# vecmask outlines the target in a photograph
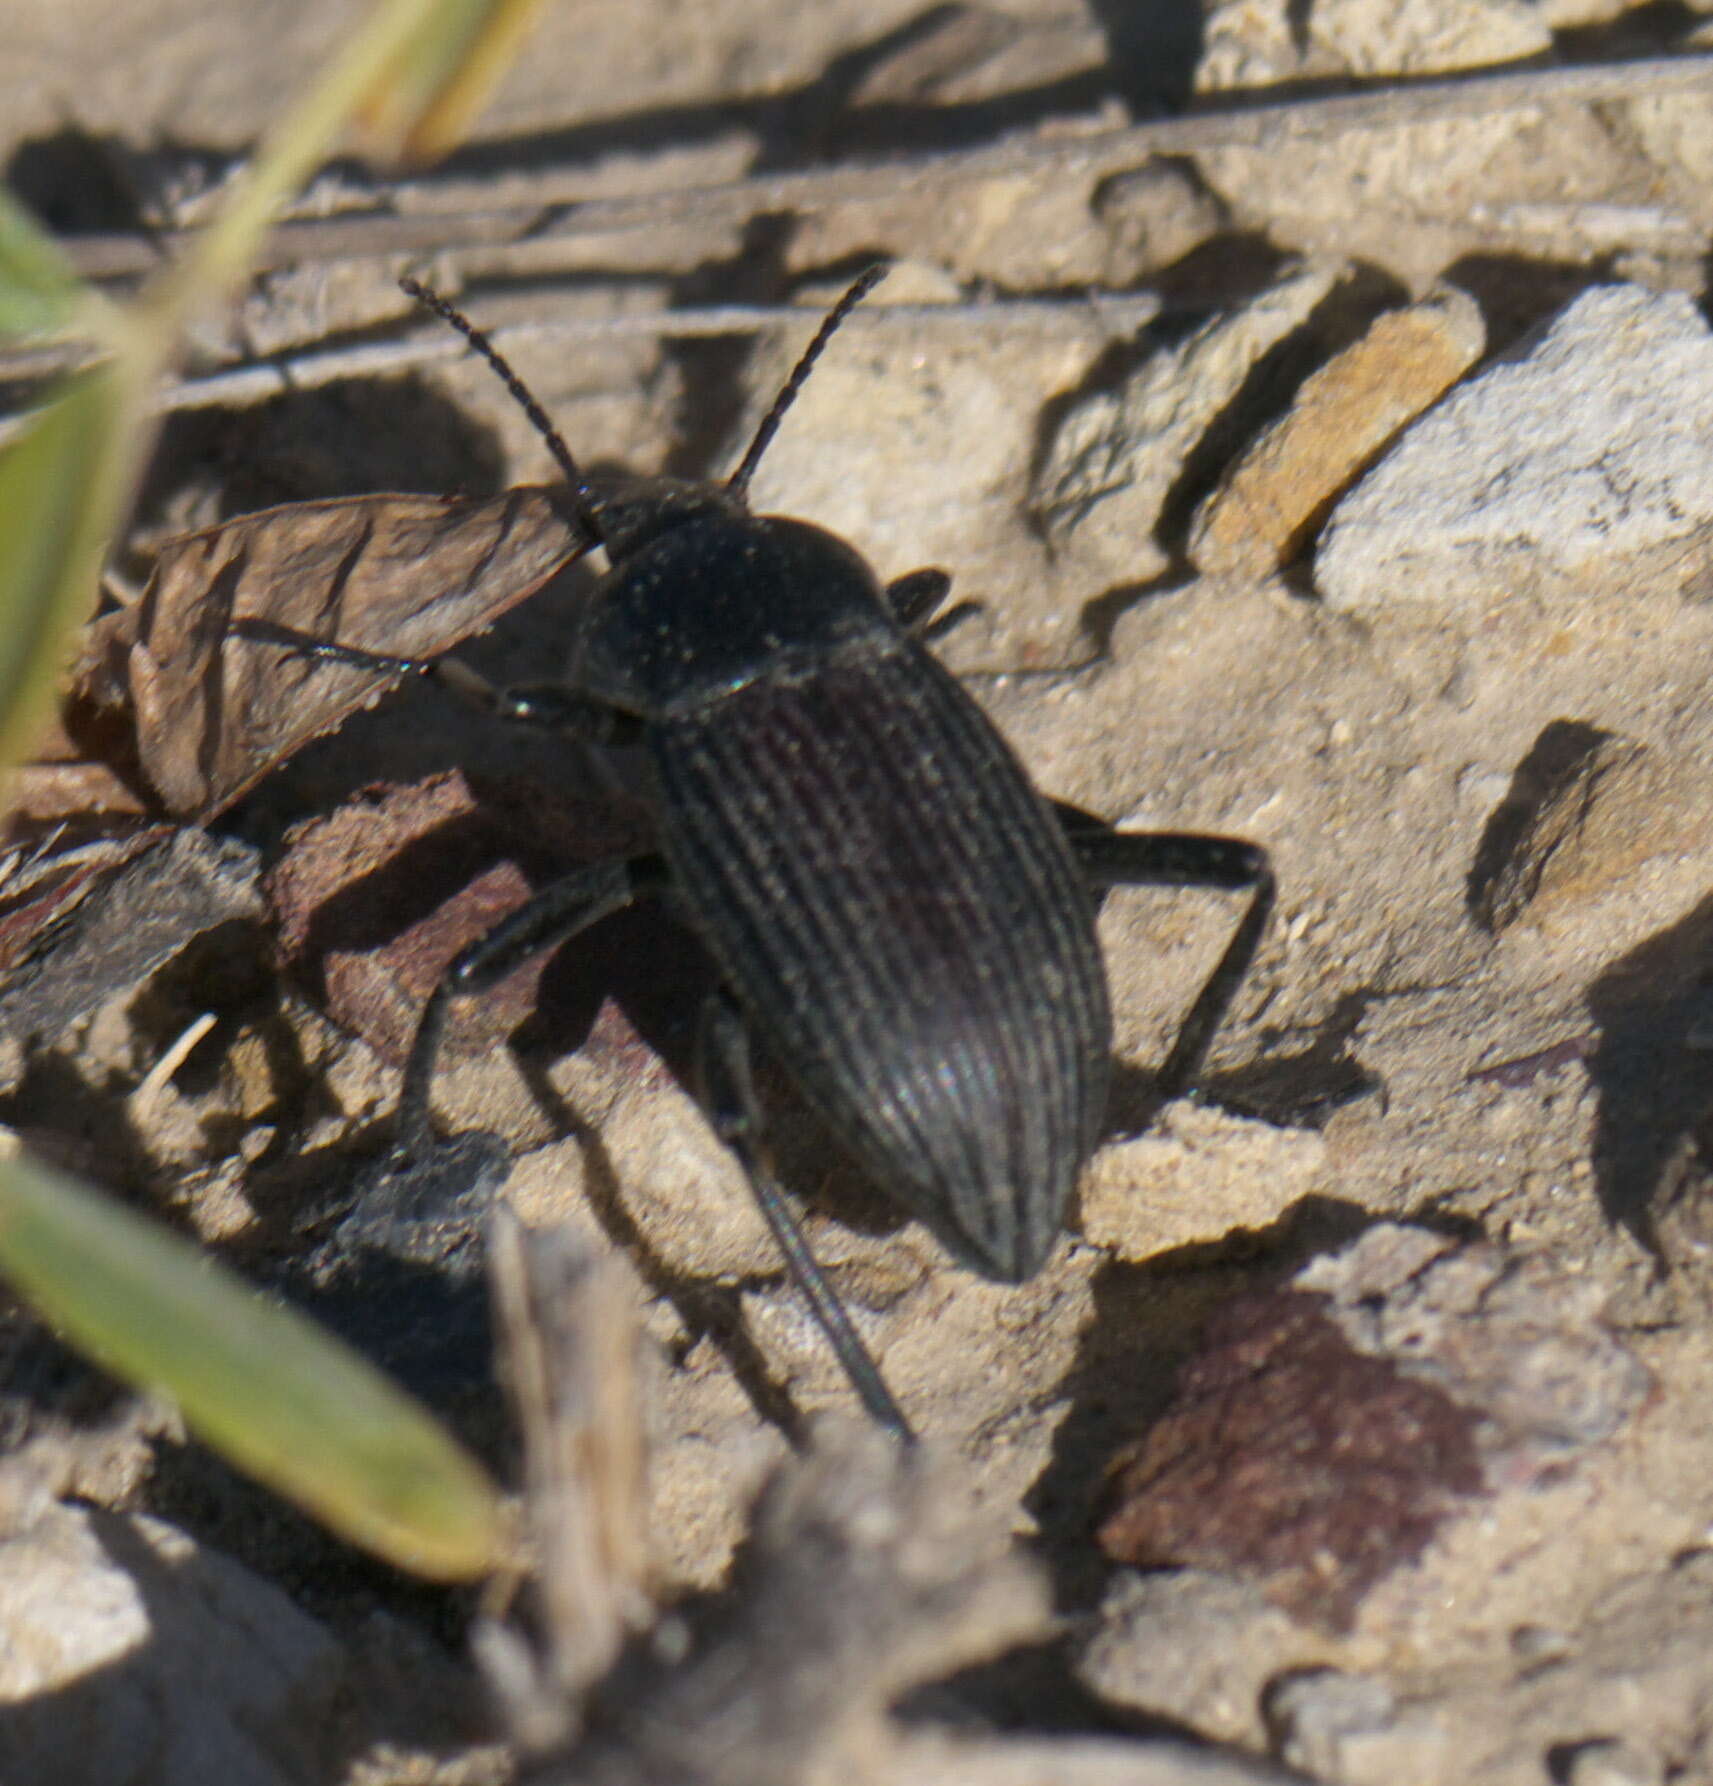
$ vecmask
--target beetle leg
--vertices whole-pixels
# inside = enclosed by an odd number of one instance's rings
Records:
[[[276,645],[294,655],[384,671],[430,674],[436,671],[441,660],[374,651],[334,641],[322,640],[267,620],[258,618],[240,618],[233,623],[232,635],[249,641]]]
[[[431,995],[419,1021],[405,1067],[396,1120],[397,1141],[407,1157],[426,1158],[434,1148],[429,1102],[432,1077],[452,1000],[489,990],[529,958],[554,947],[638,899],[652,895],[665,886],[666,870],[657,856],[592,865],[550,885],[457,954]]]
[[[279,646],[299,656],[386,672],[423,675],[467,705],[506,721],[571,732],[586,742],[599,746],[613,743],[615,731],[628,717],[560,683],[497,685],[456,657],[416,658],[316,639],[264,620],[240,620],[233,629],[238,636]]]
[[[886,586],[885,595],[897,621],[908,630],[917,630],[926,624],[941,606],[950,590],[952,577],[944,570],[936,568],[924,568],[902,576]]]
[[[697,1059],[700,1099],[717,1136],[735,1153],[749,1180],[752,1192],[794,1279],[871,1419],[905,1443],[914,1442],[913,1432],[844,1307],[819,1267],[787,1198],[774,1175],[763,1135],[763,1119],[752,1078],[749,1039],[741,1015],[727,994],[716,992],[704,1003],[698,1035]]]
[[[530,683],[488,687],[490,711],[507,722],[569,732],[586,744],[603,747],[629,743],[639,727],[635,717],[559,683]]]
[[[1275,878],[1265,850],[1247,841],[1206,834],[1165,832],[1119,832],[1093,826],[1085,815],[1061,813],[1070,842],[1092,884],[1099,888],[1122,886],[1199,887],[1252,893],[1248,908],[1181,1026],[1172,1049],[1156,1078],[1155,1095],[1163,1102],[1179,1095],[1199,1071],[1211,1042],[1254,958],[1275,899]]]

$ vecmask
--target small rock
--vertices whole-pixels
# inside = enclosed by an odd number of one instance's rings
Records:
[[[1168,1107],[1153,1131],[1103,1147],[1086,1170],[1079,1195],[1083,1237],[1129,1261],[1144,1261],[1173,1248],[1222,1240],[1237,1230],[1265,1230],[1305,1196],[1326,1188],[1330,1170],[1323,1138],[1315,1131],[1284,1129],[1181,1099]]]
[[[1577,1452],[1611,1437],[1642,1404],[1652,1385],[1647,1368],[1598,1320],[1606,1293],[1597,1283],[1558,1270],[1546,1254],[1483,1244],[1462,1245],[1422,1229],[1378,1223],[1337,1255],[1315,1260],[1294,1279],[1294,1288],[1331,1297],[1326,1311],[1355,1349],[1391,1361],[1402,1373],[1443,1390],[1474,1419],[1486,1479],[1491,1486],[1524,1485]]]
[[[1650,1749],[1628,1740],[1613,1738],[1582,1743],[1575,1748],[1561,1768],[1552,1770],[1555,1778],[1561,1777],[1567,1786],[1663,1786],[1667,1772],[1660,1758]]]
[[[1539,332],[1424,416],[1335,510],[1317,551],[1315,581],[1328,607],[1362,614],[1464,601],[1500,603],[1527,594],[1553,595],[1655,572],[1687,587],[1697,573],[1695,544],[1713,523],[1713,339],[1693,299],[1608,285],[1585,292]]]
[[[1473,298],[1446,287],[1417,304],[1381,315],[1364,336],[1305,381],[1287,414],[1255,440],[1202,505],[1191,530],[1188,553],[1199,569],[1208,573],[1262,577],[1293,556],[1332,498],[1397,432],[1433,402],[1479,358],[1485,343],[1485,327]]]
[[[1537,8],[1510,0],[1313,0],[1307,27],[1311,38],[1331,51],[1348,71],[1357,75],[1418,74],[1490,65],[1538,55],[1552,48],[1552,32]]]
[[[1536,8],[1506,0],[1318,0],[1303,13],[1287,0],[1215,0],[1204,13],[1204,48],[1194,76],[1198,93],[1345,73],[1366,75],[1420,73],[1480,66],[1529,57],[1551,48],[1551,32]]]
[[[1193,1730],[1208,1740],[1262,1746],[1262,1691],[1268,1680],[1288,1668],[1304,1667],[1321,1659],[1325,1641],[1267,1602],[1248,1582],[1193,1569],[1156,1573],[1121,1573],[1097,1613],[1096,1627],[1077,1660],[1076,1676],[1090,1691],[1112,1705]]]
[[[1034,486],[1031,506],[1055,548],[1077,558],[1091,574],[1129,583],[1159,575],[1172,561],[1154,533],[1189,453],[1227,410],[1259,360],[1304,324],[1337,282],[1338,268],[1317,264],[1294,272],[1237,312],[1216,317],[1185,340],[1151,355],[1117,387],[1083,397],[1062,417]]]
[[[0,1544],[0,1774],[10,1786],[174,1786],[206,1780],[228,1786],[299,1786],[333,1777],[336,1758],[321,1746],[330,1733],[343,1653],[333,1638],[273,1588],[159,1520],[56,1505],[27,1531]]]
[[[1506,797],[1488,821],[1470,878],[1470,906],[1478,922],[1498,934],[1525,916],[1537,921],[1558,907],[1595,898],[1651,857],[1681,850],[1698,832],[1708,793],[1644,745],[1579,722],[1559,720],[1546,727],[1516,771]]]
[[[1163,1416],[1112,1463],[1099,1540],[1108,1553],[1130,1563],[1220,1570],[1250,1580],[1278,1607],[1331,1630],[1347,1630],[1368,1590],[1396,1568],[1418,1560],[1442,1523],[1476,1497],[1528,1486],[1618,1431],[1651,1392],[1650,1372],[1600,1323],[1601,1288],[1557,1269],[1546,1255],[1458,1241],[1421,1229],[1379,1223],[1335,1256],[1315,1260],[1285,1289],[1237,1299],[1217,1313]]]
[[[1095,215],[1110,237],[1114,265],[1108,283],[1120,289],[1147,273],[1172,265],[1230,223],[1227,208],[1200,178],[1192,161],[1162,156],[1135,168],[1113,174],[1099,184],[1092,199]]]
[[[1341,1786],[1388,1786],[1394,1781],[1440,1779],[1447,1745],[1445,1732],[1434,1720],[1418,1710],[1401,1713],[1390,1688],[1380,1679],[1326,1668],[1304,1672],[1276,1682],[1266,1695],[1266,1713],[1278,1758],[1315,1779],[1341,1782]]]

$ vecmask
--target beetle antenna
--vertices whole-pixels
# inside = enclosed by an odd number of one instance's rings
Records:
[[[594,494],[568,445],[516,371],[483,331],[443,296],[409,276],[400,278],[400,286],[409,296],[435,313],[464,337],[468,344],[484,358],[542,438],[565,477],[570,491],[576,520],[596,545],[606,541],[598,516],[598,504]]]
[[[856,306],[889,271],[889,263],[879,261],[865,270],[830,310],[763,419],[740,464],[727,481],[726,488],[741,501],[746,498],[748,486],[761,459],[830,339]]]

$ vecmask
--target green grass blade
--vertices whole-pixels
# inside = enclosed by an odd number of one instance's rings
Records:
[[[100,565],[116,504],[130,476],[130,442],[137,434],[134,384],[111,365],[73,378],[22,434],[0,452],[0,762],[14,761],[28,749],[51,705],[63,653],[72,628],[93,611]]]
[[[0,335],[22,336],[53,333],[66,328],[82,306],[86,290],[54,241],[6,188],[0,185]]]
[[[0,1271],[66,1338],[114,1374],[172,1397],[197,1435],[241,1468],[355,1543],[414,1573],[441,1580],[478,1579],[506,1563],[509,1526],[503,1501],[484,1471],[424,1410],[359,1357],[299,1315],[257,1294],[192,1245],[90,1189],[14,1158],[0,1163]]]
[[[369,152],[416,162],[441,154],[460,140],[491,89],[512,59],[545,0],[440,0],[418,33],[367,96],[359,114]]]

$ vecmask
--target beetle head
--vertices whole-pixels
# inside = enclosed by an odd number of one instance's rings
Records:
[[[688,521],[708,517],[740,517],[747,513],[743,498],[723,486],[666,477],[653,477],[596,485],[593,489],[592,515],[613,564],[621,563],[666,533]]]

